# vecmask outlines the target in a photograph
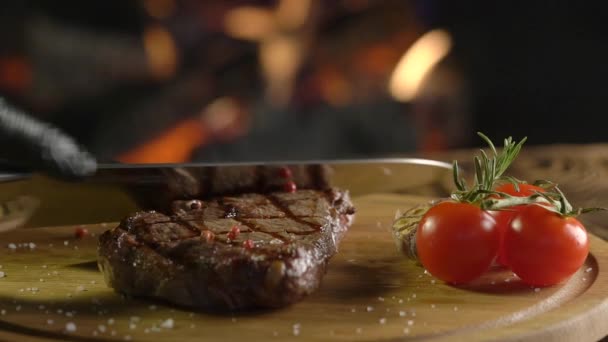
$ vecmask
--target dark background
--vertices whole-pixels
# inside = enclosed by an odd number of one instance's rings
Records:
[[[377,157],[481,145],[474,132],[481,130],[497,141],[507,136],[529,137],[529,144],[606,142],[604,104],[607,94],[606,6],[589,2],[560,1],[491,3],[483,2],[368,0],[311,1],[301,22],[280,11],[309,1],[184,1],[160,0],[132,1],[9,1],[0,4],[0,94],[34,115],[64,128],[101,159],[128,162],[174,162],[190,160],[227,160]],[[417,95],[406,101],[395,99],[387,90],[391,76],[402,55],[424,34],[437,28],[448,32],[453,46],[425,78]],[[228,22],[233,14],[233,24],[246,33],[231,33]],[[265,27],[257,37],[242,37]],[[279,74],[273,82],[265,68]],[[249,12],[247,16],[235,16],[242,8]]]

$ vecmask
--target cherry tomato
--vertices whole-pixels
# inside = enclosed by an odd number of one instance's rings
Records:
[[[504,255],[504,235],[509,226],[510,223],[517,213],[527,206],[515,206],[504,210],[490,212],[496,218],[497,227],[501,236],[501,241],[498,254],[497,262],[501,265],[508,266],[507,261]],[[526,197],[532,195],[536,192],[544,192],[546,190],[540,187],[528,184],[518,184],[519,190],[518,192],[512,183],[507,183],[496,188],[496,191],[503,192],[516,197]]]
[[[490,214],[471,204],[452,202],[441,202],[428,210],[421,220],[416,235],[416,242],[419,259],[428,272],[441,280],[452,283],[465,283],[478,277],[487,270],[495,258],[498,250],[500,237],[497,229],[495,220]]]
[[[504,248],[505,256],[510,267],[525,283],[536,286],[546,286],[559,283],[567,279],[582,266],[588,254],[589,248],[589,242],[587,233],[583,225],[576,219],[572,217],[565,217],[536,205],[529,205],[514,217],[504,237]]]

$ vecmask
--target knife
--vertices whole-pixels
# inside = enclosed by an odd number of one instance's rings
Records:
[[[416,158],[385,158],[381,159],[366,159],[221,163],[147,164],[98,164],[96,172],[77,181],[63,181],[17,170],[0,175],[0,204],[20,198],[20,203],[35,205],[35,209],[20,207],[28,219],[15,220],[22,226],[28,227],[94,223],[116,221],[139,208],[164,209],[172,199],[202,198],[219,194],[253,191],[268,191],[279,190],[286,180],[280,169],[288,168],[292,180],[301,188],[320,188],[331,186],[348,189],[353,197],[374,193],[406,193],[415,194],[432,188],[444,194],[448,194],[451,177],[451,165],[440,161]],[[0,215],[0,230],[3,221]]]

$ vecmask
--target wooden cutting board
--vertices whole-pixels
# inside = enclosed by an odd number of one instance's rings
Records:
[[[459,289],[439,282],[396,252],[389,230],[395,211],[426,201],[426,198],[400,195],[370,195],[354,199],[358,209],[356,221],[341,246],[340,253],[332,259],[328,272],[319,291],[296,305],[280,310],[219,315],[187,310],[156,302],[124,298],[107,288],[96,266],[96,236],[112,225],[106,224],[86,226],[93,235],[80,240],[74,237],[75,227],[27,229],[3,234],[0,258],[4,277],[0,278],[0,339],[26,341],[114,341],[135,340],[154,341],[235,340],[260,341],[310,340],[327,341],[386,341],[432,339],[538,341],[594,341],[608,334],[608,276],[605,271],[608,264],[608,248],[606,242],[591,236],[591,254],[582,268],[566,283],[560,286],[536,289],[523,285],[510,271],[495,269],[475,283]],[[66,324],[74,322],[75,331],[66,332]]]

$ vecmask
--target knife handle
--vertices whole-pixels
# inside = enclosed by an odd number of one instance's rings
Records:
[[[77,143],[73,138],[63,132],[59,128],[30,116],[23,111],[10,105],[0,98],[0,158],[14,165],[19,165],[57,177],[67,179],[79,178],[94,173],[97,167],[97,163],[94,157]],[[13,172],[9,172],[8,179],[14,179]]]

